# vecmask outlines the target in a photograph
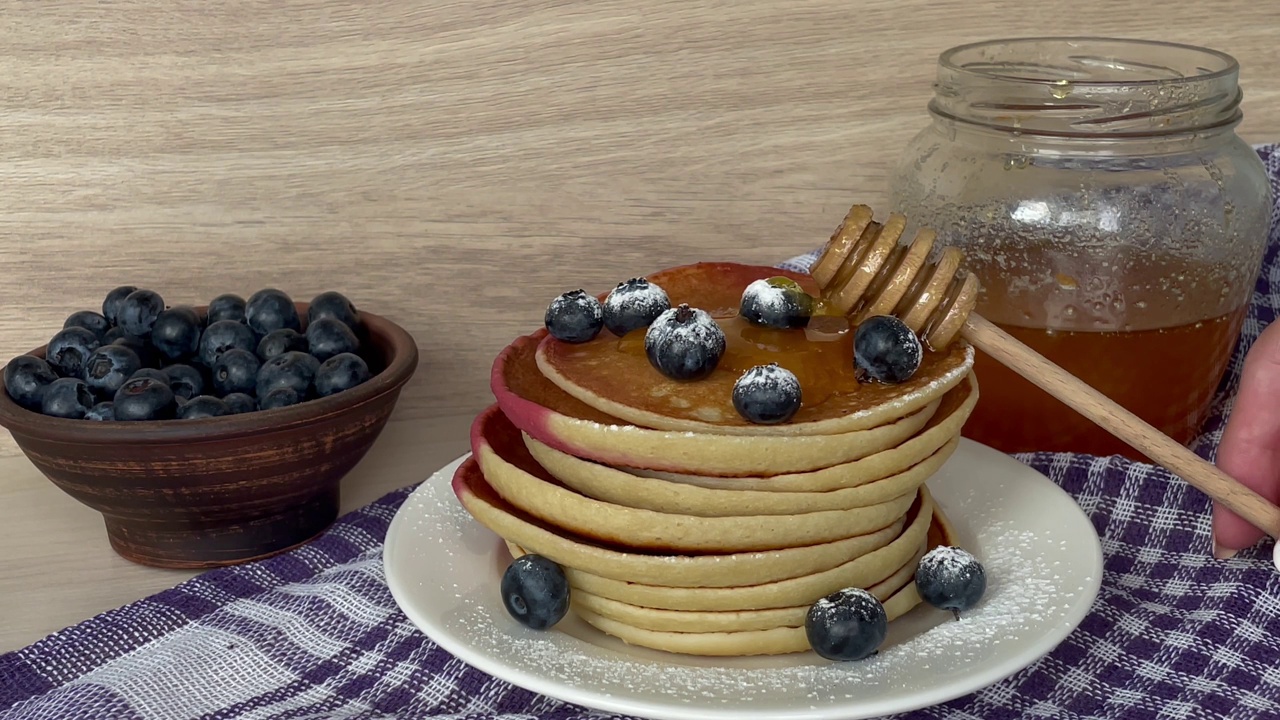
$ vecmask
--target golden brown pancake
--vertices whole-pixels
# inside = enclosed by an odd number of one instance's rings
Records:
[[[968,343],[955,343],[942,353],[928,352],[915,376],[901,384],[860,383],[855,379],[851,353],[836,374],[823,376],[832,387],[816,399],[806,400],[792,421],[776,425],[753,424],[739,416],[731,402],[732,387],[742,372],[756,363],[757,356],[738,358],[732,338],[725,355],[710,376],[696,381],[679,381],[668,378],[651,366],[643,351],[643,328],[621,339],[604,330],[590,342],[575,344],[544,336],[537,350],[537,363],[542,373],[561,390],[599,411],[642,427],[724,435],[829,435],[876,427],[918,410],[958,384],[971,369],[974,355]],[[673,306],[684,303],[723,317],[736,312],[744,289],[754,280],[781,275],[793,278],[813,294],[817,289],[810,277],[768,267],[723,263],[700,263],[656,272],[646,277],[666,291]],[[747,333],[754,345],[770,345],[774,338],[793,338],[805,331],[751,328],[739,320],[721,319],[728,335]],[[798,353],[781,351],[771,356],[784,367],[801,362]],[[824,343],[800,343],[805,347],[822,347]]]

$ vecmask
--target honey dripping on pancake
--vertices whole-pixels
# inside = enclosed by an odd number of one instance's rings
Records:
[[[755,325],[739,315],[736,309],[721,308],[707,310],[725,334],[726,348],[715,372],[727,372],[736,376],[755,366],[775,363],[792,372],[800,383],[804,405],[818,405],[834,395],[855,392],[859,384],[855,376],[852,335],[853,329],[848,319],[827,308],[824,303],[818,302],[806,328],[780,329]],[[619,339],[617,345],[620,352],[643,356],[646,329],[642,328],[631,332]]]

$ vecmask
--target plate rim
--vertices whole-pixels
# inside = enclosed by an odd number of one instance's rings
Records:
[[[398,574],[392,572],[390,551],[395,531],[401,524],[409,522],[405,509],[414,496],[425,492],[426,482],[438,476],[451,475],[473,454],[468,451],[431,473],[406,497],[388,525],[382,556],[384,576],[394,601],[416,628],[448,653],[486,674],[526,690],[593,710],[661,720],[737,720],[750,717],[740,707],[720,707],[696,704],[676,705],[669,701],[657,703],[602,692],[537,675],[476,649],[447,632],[434,634],[426,629],[438,630],[437,625],[423,617],[408,601],[409,591]],[[1035,655],[1016,656],[974,669],[970,676],[975,682],[924,689],[913,694],[909,705],[896,700],[891,706],[878,707],[886,701],[834,704],[821,708],[770,709],[769,717],[776,720],[843,720],[852,709],[858,717],[871,718],[923,709],[972,694],[1002,681],[1043,659],[1076,630],[1096,605],[1104,572],[1104,559],[1101,540],[1088,515],[1073,497],[1039,470],[1016,458],[962,436],[960,445],[986,459],[1018,465],[1024,472],[1037,476],[1035,481],[1060,495],[1091,529],[1087,536],[1094,569],[1081,594],[1088,599],[1071,607],[1062,620],[1037,638]],[[446,497],[458,502],[450,491]]]

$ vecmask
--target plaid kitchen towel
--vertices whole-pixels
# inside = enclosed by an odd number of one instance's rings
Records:
[[[451,656],[414,628],[395,605],[382,574],[381,545],[390,520],[412,489],[402,489],[344,517],[320,538],[297,550],[266,560],[208,572],[167,591],[95,617],[0,658],[0,720],[293,718],[444,719],[611,718],[497,681]],[[1280,577],[1270,565],[1270,541],[1224,563],[1209,559],[1209,502],[1202,494],[1160,469],[1115,458],[1035,454],[1021,457],[1075,496],[1102,538],[1106,569],[1098,602],[1079,628],[1045,658],[995,686],[946,704],[898,716],[898,720],[1000,720],[1008,718],[1280,719]],[[1280,307],[1280,228],[1273,222],[1271,242],[1237,351],[1198,450],[1210,457],[1229,406],[1245,350]],[[1280,198],[1280,146],[1259,148]],[[804,269],[812,255],[787,263]]]

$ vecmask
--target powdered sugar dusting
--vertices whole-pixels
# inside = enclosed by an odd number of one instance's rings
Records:
[[[710,314],[703,310],[682,305],[665,311],[655,320],[646,333],[645,344],[647,353],[657,346],[670,346],[676,356],[684,355],[683,346],[711,348],[714,354],[723,354],[726,346],[726,339],[723,331]],[[686,308],[693,316],[688,322],[683,323],[675,321],[676,315]]]
[[[617,335],[621,335],[630,330],[647,325],[671,307],[669,297],[663,288],[642,277],[630,279],[617,285],[608,295],[603,304],[603,316],[606,326]]]
[[[762,314],[778,316],[786,312],[789,305],[786,289],[769,284],[768,279],[759,279],[748,284],[743,293],[743,304],[754,303]]]

